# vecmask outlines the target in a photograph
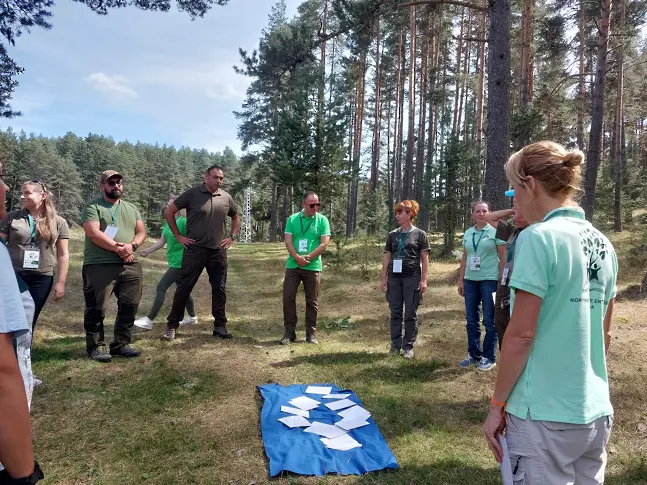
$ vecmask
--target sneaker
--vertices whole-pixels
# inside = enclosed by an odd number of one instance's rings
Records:
[[[110,348],[110,355],[115,356],[127,358],[140,357],[140,352],[135,350],[129,345],[123,345],[116,348]]]
[[[478,364],[477,368],[480,370],[486,371],[491,369],[496,366],[496,363],[493,361],[484,357],[483,357]]]
[[[414,357],[414,353],[413,349],[408,349],[403,352],[403,357],[408,360],[412,360]]]
[[[100,362],[105,362],[103,363],[111,362],[112,356],[106,352],[104,347],[101,346],[96,348],[89,352],[89,357],[93,360]]]
[[[146,316],[144,316],[134,321],[134,325],[139,328],[145,330],[152,330],[155,322]]]
[[[198,320],[197,316],[187,316],[182,320],[181,320],[179,324],[182,325],[193,325],[198,323]]]
[[[279,342],[280,342],[281,345],[287,345],[292,342],[296,342],[296,332],[286,332]]]
[[[400,354],[401,349],[395,347],[391,347],[388,353],[389,356],[399,356]]]
[[[43,381],[35,376],[33,376],[33,380],[32,380],[34,388],[39,386],[42,385]]]
[[[470,355],[469,354],[466,358],[459,363],[459,366],[465,368],[475,365],[479,363],[477,359],[475,359]]]
[[[317,337],[313,335],[306,338],[306,342],[310,344],[317,345],[319,344]]]
[[[161,339],[164,340],[172,340],[176,338],[176,330],[171,328],[167,326],[164,333],[162,334]]]
[[[225,327],[215,327],[213,332],[213,336],[218,338],[227,339],[231,339],[233,335],[229,333]]]

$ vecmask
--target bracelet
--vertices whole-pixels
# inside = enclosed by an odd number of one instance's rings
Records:
[[[504,408],[506,407],[506,403],[501,403],[495,400],[493,394],[491,397],[491,403],[496,405],[497,406]]]

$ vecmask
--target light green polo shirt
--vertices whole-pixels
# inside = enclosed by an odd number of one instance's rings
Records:
[[[506,242],[501,240],[496,239],[496,229],[488,223],[481,231],[477,230],[475,226],[471,227],[465,232],[462,243],[467,255],[464,278],[465,280],[478,281],[498,280],[499,274],[499,260],[497,246],[506,244]],[[474,270],[470,267],[473,256],[480,257],[480,270]]]
[[[542,298],[535,338],[526,365],[507,402],[506,411],[523,420],[529,413],[531,419],[576,424],[586,424],[614,412],[610,401],[604,344],[603,322],[610,299],[615,298],[618,266],[615,250],[607,238],[584,219],[584,211],[578,208],[557,208],[545,217],[544,222],[530,226],[521,233],[516,244],[515,263],[510,283],[512,291],[511,304],[514,319],[514,292],[522,290]]]
[[[329,223],[328,219],[322,214],[316,213],[310,218],[306,217],[301,211],[289,217],[286,223],[285,234],[292,235],[294,247],[298,254],[303,256],[313,251],[320,245],[321,237],[331,235]],[[289,254],[286,265],[286,269],[292,269],[299,268],[312,271],[322,272],[322,259],[320,255],[309,263],[308,265],[299,267],[293,257]],[[302,239],[305,243],[299,243]],[[305,244],[304,248],[299,244]]]

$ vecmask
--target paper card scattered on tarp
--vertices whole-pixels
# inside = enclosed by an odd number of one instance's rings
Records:
[[[368,411],[362,407],[359,398],[349,390],[343,390],[331,384],[299,385],[282,386],[277,383],[258,387],[264,400],[261,416],[261,430],[266,453],[269,459],[270,476],[276,476],[284,470],[305,475],[324,475],[328,473],[347,474],[360,474],[390,468],[398,468],[397,462]]]

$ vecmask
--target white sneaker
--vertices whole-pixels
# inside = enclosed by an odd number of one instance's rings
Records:
[[[43,381],[35,376],[33,376],[33,386],[34,388],[39,386],[42,385]]]
[[[179,324],[182,325],[193,325],[198,323],[198,319],[197,316],[188,316],[188,315],[182,320],[181,320]]]
[[[139,328],[146,330],[152,330],[152,329],[154,325],[154,321],[150,319],[146,316],[144,316],[134,321],[134,325]]]

